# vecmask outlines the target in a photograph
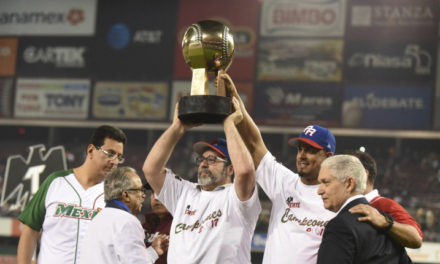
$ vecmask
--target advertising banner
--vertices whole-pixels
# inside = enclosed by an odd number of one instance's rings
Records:
[[[346,127],[372,128],[409,129],[431,129],[431,88],[424,86],[378,86],[356,85],[349,85],[345,87],[345,96],[343,104],[342,117],[342,125]]]
[[[260,47],[257,74],[257,80],[285,80],[308,81],[333,81],[337,82],[341,80],[342,74],[342,61],[343,41],[330,39],[314,40],[278,39],[265,39],[260,41]]]
[[[258,27],[258,17],[260,5],[260,1],[250,0],[224,0],[220,2],[215,0],[206,0],[202,1],[196,0],[181,0],[179,8],[178,33],[176,37],[175,48],[175,56],[174,77],[180,79],[191,79],[192,73],[190,68],[184,61],[181,42],[185,31],[190,25],[202,20],[215,20],[223,23],[228,26],[233,35],[235,44],[235,57],[228,72],[234,80],[252,80],[254,76],[257,31]]]
[[[0,38],[0,76],[11,76],[15,75],[16,62],[17,54],[17,47],[18,39],[16,38]]]
[[[99,15],[97,25],[97,30],[94,53],[95,58],[94,71],[96,71],[98,80],[145,81],[162,81],[171,79],[174,53],[173,52],[175,42],[177,17],[177,1],[131,1],[126,3],[113,0],[99,1]]]
[[[11,36],[54,36],[58,35],[67,36],[89,36],[95,33],[96,0],[77,0],[73,1],[67,0],[59,0],[55,1],[49,0],[35,0],[30,2],[26,0],[2,0],[0,3],[0,36],[4,35]]]
[[[12,117],[12,113],[13,93],[13,79],[11,78],[0,78],[0,117],[8,117],[8,118]]]
[[[259,83],[255,88],[254,106],[259,106],[253,108],[253,117],[259,124],[274,125],[288,125],[301,126],[312,123],[318,123],[327,126],[337,125],[339,122],[341,99],[340,88],[338,84],[330,83],[317,85],[309,83],[284,83]]]
[[[270,0],[263,3],[261,14],[261,25],[260,23],[261,36],[265,37],[284,36],[310,36],[325,37],[327,36],[338,37],[344,36],[346,0],[320,0],[316,1],[304,0],[295,0],[291,1],[285,0]]]
[[[435,61],[437,52],[435,43],[431,42],[423,43],[414,41],[402,42],[397,41],[387,42],[381,41],[377,42],[353,41],[349,41],[346,45],[345,74],[345,79],[356,81],[368,81],[375,80],[386,81],[395,83],[408,81],[419,82],[430,82],[434,80],[435,76]]]
[[[348,8],[349,12],[347,22],[347,38],[378,39],[392,40],[399,39],[413,40],[416,39],[436,39],[438,26],[439,14],[438,9],[439,1],[435,0],[371,0],[367,1],[363,0],[351,0]]]
[[[17,75],[24,77],[86,77],[90,76],[91,68],[91,54],[90,45],[93,40],[87,37],[64,38],[58,37],[47,37],[43,38],[39,37],[21,37],[18,52],[18,60]]]
[[[431,263],[433,264],[440,263],[440,243],[436,242],[425,242],[424,240],[421,247],[416,249],[408,248],[406,248],[408,255],[414,263]]]
[[[171,121],[172,119],[173,121],[176,104],[180,99],[183,96],[188,96],[190,95],[191,83],[190,81],[174,81],[172,85],[172,88],[170,100],[169,114],[169,118],[167,118]],[[210,87],[210,90],[212,90],[212,87]]]
[[[90,81],[85,79],[34,79],[18,78],[16,86],[14,113],[14,117],[31,118],[41,118],[50,119],[54,118],[65,119],[86,119],[88,114],[89,94]]]
[[[167,83],[161,82],[99,82],[95,84],[93,100],[93,117],[97,119],[119,119],[148,120],[165,120],[167,116],[168,102],[169,99]]]

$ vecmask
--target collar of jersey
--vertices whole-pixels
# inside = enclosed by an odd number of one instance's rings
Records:
[[[226,183],[228,184],[221,185],[216,187],[213,191],[223,190],[224,189],[233,185],[232,183]],[[198,184],[196,186],[199,191],[203,190],[202,189],[202,186]]]

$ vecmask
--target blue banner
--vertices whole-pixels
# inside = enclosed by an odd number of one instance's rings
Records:
[[[431,129],[431,88],[424,86],[415,86],[411,87],[399,86],[377,86],[355,85],[350,85],[345,87],[345,97],[343,105],[342,118],[343,126],[348,127],[371,128],[412,129]]]

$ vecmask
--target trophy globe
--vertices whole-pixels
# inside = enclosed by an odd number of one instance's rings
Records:
[[[185,122],[194,123],[220,123],[231,113],[231,98],[227,97],[224,87],[220,85],[217,88],[217,92],[214,96],[209,94],[208,76],[208,72],[217,72],[222,69],[226,71],[231,64],[234,56],[234,42],[232,34],[227,26],[217,21],[209,20],[203,20],[191,25],[187,28],[182,41],[182,49],[184,60],[191,68],[193,74],[191,85],[191,92],[189,96],[183,96],[179,101],[179,119]]]

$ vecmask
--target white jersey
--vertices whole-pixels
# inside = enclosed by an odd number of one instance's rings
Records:
[[[232,184],[218,187],[213,191],[203,191],[193,183],[181,179],[167,169],[166,178],[158,198],[167,208],[173,216],[173,220],[170,232],[170,242],[168,252],[168,263],[177,263],[181,264],[194,263],[203,263],[207,264],[220,263],[234,263],[241,264],[250,263],[251,240],[261,208],[256,187],[251,199],[244,202],[240,201]]]
[[[38,257],[38,263],[77,263],[80,252],[80,247],[87,228],[92,219],[104,206],[103,182],[85,190],[77,180],[72,170],[53,173],[43,182],[39,189],[19,217],[20,221],[37,231],[43,230],[40,243],[40,249]]]
[[[325,209],[321,198],[317,193],[319,185],[306,185],[302,183],[299,176],[276,161],[269,151],[261,161],[256,171],[257,181],[272,202],[272,208],[265,251],[264,252],[263,263],[268,264],[298,263],[303,264],[315,264],[325,225],[334,217],[334,213]]]
[[[132,214],[124,210],[117,208],[106,207],[93,220],[89,226],[83,241],[80,259],[80,264],[103,263],[107,264],[116,263],[139,263],[152,264],[158,259],[158,255],[152,247],[146,248],[144,242],[145,236],[144,231],[139,220]]]

